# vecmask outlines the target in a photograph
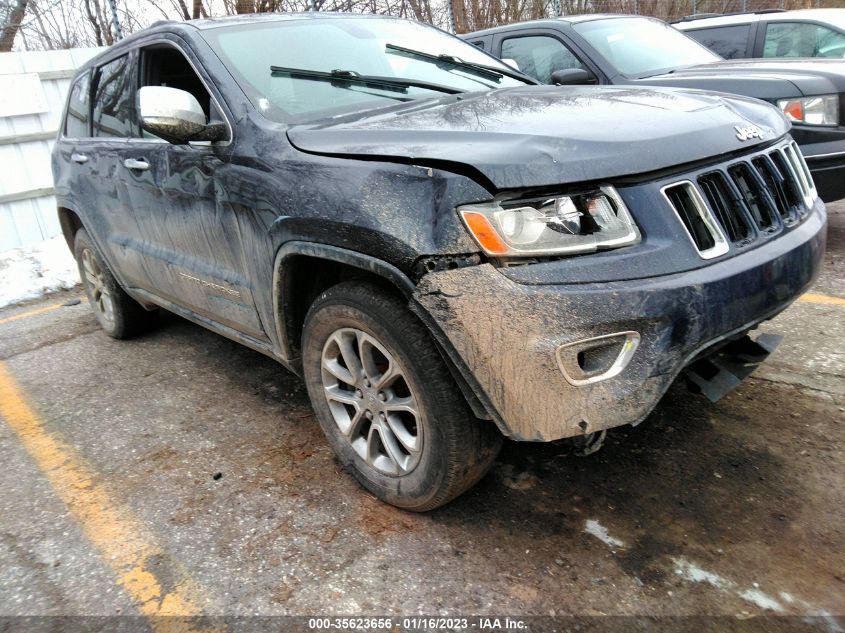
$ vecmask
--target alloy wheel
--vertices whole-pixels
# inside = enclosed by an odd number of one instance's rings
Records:
[[[355,328],[341,328],[331,334],[323,347],[321,363],[323,390],[337,428],[358,455],[368,466],[385,475],[400,476],[410,473],[420,461],[423,444],[423,427],[416,398],[406,374],[389,350],[372,335]]]
[[[114,323],[114,304],[108,287],[105,281],[105,274],[99,265],[93,253],[90,249],[86,248],[82,252],[82,263],[85,283],[89,290],[92,305],[99,315],[109,323]]]

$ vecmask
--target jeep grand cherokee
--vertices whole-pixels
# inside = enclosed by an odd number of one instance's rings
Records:
[[[814,280],[825,245],[826,214],[782,112],[758,100],[674,89],[542,86],[458,38],[415,22],[379,17],[307,13],[159,24],[123,40],[81,68],[73,81],[53,161],[60,220],[96,317],[107,334],[123,339],[147,327],[157,308],[166,309],[262,352],[303,377],[317,417],[337,457],[369,490],[391,504],[417,511],[441,506],[478,481],[495,458],[503,436],[531,442],[578,436],[590,449],[607,428],[642,421],[682,370],[692,386],[715,400],[765,359],[775,340],[747,332],[788,305]]]

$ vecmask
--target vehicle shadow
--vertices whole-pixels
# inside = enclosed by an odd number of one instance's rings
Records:
[[[528,535],[526,541],[556,543],[561,556],[574,549],[612,551],[620,567],[629,575],[648,585],[666,580],[668,559],[692,554],[705,559],[716,558],[721,549],[746,543],[773,543],[787,539],[791,521],[800,514],[804,499],[784,460],[766,449],[753,434],[736,431],[750,422],[746,412],[738,411],[736,404],[750,396],[747,388],[716,405],[688,392],[682,384],[675,384],[650,416],[637,427],[622,427],[610,431],[603,449],[591,456],[579,457],[570,443],[563,441],[545,444],[507,443],[491,473],[474,490],[434,513],[432,519],[452,526],[470,523],[476,539],[486,532]],[[589,521],[607,531],[605,541],[587,531]]]
[[[270,359],[174,317],[165,316],[159,335],[200,349],[197,372],[215,372],[231,384],[231,392],[248,394],[237,406],[261,405],[266,413],[251,426],[236,429],[196,427],[196,432],[214,439],[226,462],[241,471],[237,495],[275,495],[280,508],[296,506],[310,514],[296,529],[297,538],[311,538],[319,547],[320,557],[349,556],[342,543],[333,543],[339,524],[357,526],[356,542],[382,547],[401,540],[403,547],[423,548],[445,540],[455,555],[480,568],[510,569],[514,575],[539,577],[552,566],[572,581],[596,560],[611,556],[623,573],[638,584],[655,587],[673,582],[672,559],[691,557],[705,565],[722,557],[724,550],[741,549],[762,567],[775,563],[765,557],[782,550],[784,559],[776,563],[786,570],[807,546],[812,530],[799,522],[807,497],[800,470],[768,445],[764,432],[801,412],[801,404],[789,404],[789,386],[751,380],[716,405],[690,393],[681,385],[674,385],[652,414],[640,426],[612,429],[602,450],[588,457],[578,457],[568,441],[539,444],[506,442],[492,470],[478,485],[443,508],[424,514],[407,513],[379,502],[344,473],[330,451],[311,409],[303,383]],[[249,555],[272,559],[287,546],[292,519],[280,519],[276,530],[250,543]],[[241,536],[235,531],[220,532],[218,546],[225,551]],[[821,548],[834,553],[832,543]]]

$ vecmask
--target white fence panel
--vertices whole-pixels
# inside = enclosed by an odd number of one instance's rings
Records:
[[[55,51],[37,51],[0,54],[0,85],[17,91],[11,95],[6,89],[0,99],[0,252],[41,241],[59,234],[60,230],[56,215],[50,159],[50,155],[60,122],[66,94],[75,69],[102,50],[98,48]],[[38,83],[34,82],[32,75],[38,76]]]

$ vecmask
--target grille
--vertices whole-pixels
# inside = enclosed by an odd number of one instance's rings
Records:
[[[689,180],[664,188],[663,193],[669,201],[687,232],[691,240],[703,258],[711,258],[724,254],[729,248],[722,231],[695,185]]]
[[[783,221],[787,224],[793,223],[800,218],[807,212],[803,202],[803,196],[797,181],[790,176],[790,172],[785,157],[778,151],[768,155],[760,156],[752,160],[752,163],[762,177],[773,197],[777,208]]]
[[[741,242],[749,239],[752,235],[751,222],[741,209],[741,201],[729,184],[725,175],[721,172],[715,172],[699,177],[698,182],[703,192],[719,222],[724,229],[728,238],[732,242]]]
[[[768,189],[754,167],[749,163],[740,163],[730,167],[728,171],[740,194],[741,199],[750,213],[756,227],[763,231],[770,231],[776,227],[777,222],[776,218],[777,212]]]
[[[796,144],[792,142],[769,151],[700,175],[696,178],[696,182],[684,181],[664,187],[663,192],[702,258],[710,258],[725,254],[732,244],[737,247],[745,246],[767,235],[772,235],[804,218],[815,201],[816,193],[809,170]]]

